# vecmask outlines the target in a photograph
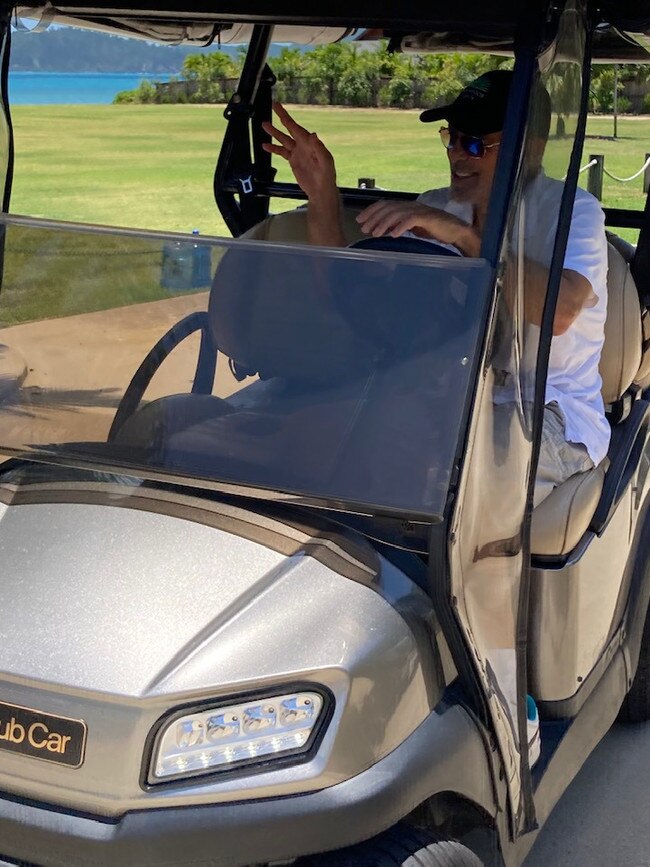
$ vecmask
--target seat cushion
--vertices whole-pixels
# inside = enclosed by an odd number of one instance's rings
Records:
[[[575,474],[560,485],[533,511],[531,529],[531,553],[535,555],[548,556],[562,556],[573,549],[587,529],[593,516],[603,488],[605,473],[609,463],[606,457],[598,466],[588,472]]]

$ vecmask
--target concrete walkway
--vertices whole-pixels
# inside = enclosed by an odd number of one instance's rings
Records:
[[[22,324],[0,330],[0,447],[81,440],[105,441],[117,406],[134,374],[148,352],[170,327],[191,313],[207,308],[207,292],[97,312]],[[199,333],[181,343],[158,371],[147,393],[147,399],[190,391],[198,355]],[[215,392],[224,396],[238,388],[225,363],[220,363]]]
[[[599,745],[553,811],[525,863],[525,867],[648,867],[650,863],[650,730],[650,724],[635,725],[616,725]]]

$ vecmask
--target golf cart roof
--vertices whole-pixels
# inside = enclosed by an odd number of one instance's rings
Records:
[[[16,5],[17,14],[31,18],[42,16],[43,22],[81,26],[164,42],[206,45],[214,43],[248,42],[253,24],[272,24],[276,26],[274,41],[307,44],[334,42],[350,35],[363,40],[385,37],[409,38],[407,47],[439,51],[485,51],[509,54],[512,50],[512,38],[521,15],[521,3],[516,0],[503,0],[490,4],[477,0],[467,0],[462,5],[439,2],[404,4],[393,2],[380,5],[366,0],[351,4],[338,1],[299,7],[286,0],[270,4],[254,0],[246,3],[223,0],[215,10],[215,4],[204,2],[142,2],[135,7],[118,2],[89,4],[82,2],[51,3],[47,0],[35,0],[27,6]],[[594,43],[593,58],[601,62],[650,62],[650,13],[646,0],[606,0],[599,6],[602,23]]]

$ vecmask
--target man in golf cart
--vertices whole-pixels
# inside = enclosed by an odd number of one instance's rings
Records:
[[[577,188],[554,323],[554,334],[549,362],[541,446],[535,490],[536,505],[563,481],[600,463],[607,453],[610,431],[604,411],[598,367],[603,343],[607,301],[607,245],[604,226],[604,215],[595,197]],[[450,187],[425,192],[415,201],[377,201],[356,217],[363,232],[373,237],[413,235],[436,242],[466,256],[478,256],[507,106],[512,72],[496,69],[477,78],[450,105],[424,111],[419,118],[425,122],[445,120],[449,123],[439,131],[450,161]],[[525,193],[526,211],[525,237],[526,321],[537,327],[541,320],[555,233],[555,220],[563,187],[562,183],[547,177],[542,170],[542,159],[550,125],[550,98],[541,83],[536,92],[538,112],[531,122],[530,170]],[[341,218],[341,205],[333,157],[319,138],[296,123],[283,106],[276,104],[275,111],[286,132],[266,123],[265,130],[277,141],[264,147],[287,160],[298,183],[307,196],[309,241],[316,245],[347,246]],[[514,255],[508,268],[516,268]]]

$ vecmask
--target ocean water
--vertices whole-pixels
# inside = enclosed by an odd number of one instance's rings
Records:
[[[110,104],[118,91],[135,89],[143,79],[166,81],[171,77],[167,74],[152,75],[125,73],[63,73],[41,72],[11,72],[9,76],[9,93],[11,105],[55,104]]]

